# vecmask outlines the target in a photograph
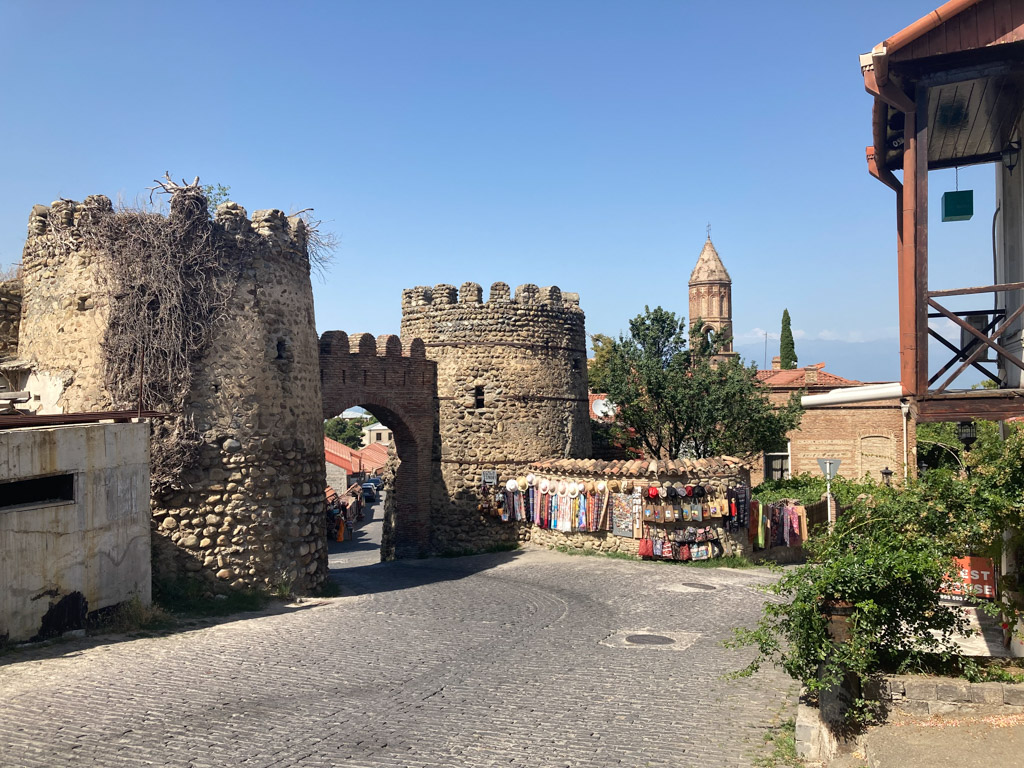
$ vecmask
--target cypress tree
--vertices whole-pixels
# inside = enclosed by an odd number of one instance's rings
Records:
[[[782,369],[795,369],[798,359],[795,350],[794,339],[792,334],[790,316],[787,309],[784,309],[782,320],[780,339],[780,360]]]

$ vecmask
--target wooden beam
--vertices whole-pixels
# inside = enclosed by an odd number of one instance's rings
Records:
[[[917,390],[915,373],[917,352],[915,325],[915,305],[916,301],[914,260],[915,254],[916,213],[915,208],[917,195],[915,153],[916,145],[915,122],[915,111],[905,112],[905,123],[903,155],[904,179],[902,194],[898,196],[899,212],[898,232],[900,243],[898,258],[898,293],[900,360],[900,379],[904,392],[912,395],[925,394],[927,390]]]
[[[929,125],[927,88],[917,88],[915,132],[916,137],[913,157],[916,206],[914,211],[915,227],[914,255],[915,283],[915,333],[916,337],[915,392],[922,394],[928,391],[928,325],[926,297],[928,286],[928,167]]]
[[[1014,283],[998,284],[995,285],[958,289],[931,291],[926,292],[927,298],[967,295],[1003,291],[1007,291],[1024,289],[1024,282],[1018,282]]]
[[[1024,371],[1024,362],[993,340],[998,336],[998,331],[994,333],[992,338],[987,337],[971,325],[940,305],[932,299],[927,299],[928,304],[959,326],[978,338],[984,344],[994,349],[1004,358]],[[1003,323],[1003,327],[1009,324],[1024,312],[1024,303]]]

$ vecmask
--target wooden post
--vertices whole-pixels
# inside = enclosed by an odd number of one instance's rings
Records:
[[[916,134],[916,112],[907,112],[905,117],[903,164],[904,172],[902,202],[900,213],[901,219],[899,230],[900,246],[898,261],[899,338],[900,342],[900,380],[906,394],[915,395],[921,394],[917,389],[916,366],[917,359],[915,258],[916,254],[916,201],[917,197]]]
[[[928,96],[927,87],[918,87],[916,95],[917,113],[915,122],[916,134],[914,162],[916,166],[915,183],[916,187],[915,226],[915,283],[916,331],[917,345],[915,366],[916,370],[915,392],[919,395],[927,394],[928,388],[928,309],[926,298],[928,287],[928,155],[929,137],[928,114]]]

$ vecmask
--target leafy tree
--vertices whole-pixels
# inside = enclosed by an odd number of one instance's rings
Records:
[[[375,423],[379,420],[372,416],[352,419],[346,419],[339,416],[324,421],[324,433],[326,437],[356,449],[360,448],[362,444],[362,429],[367,426]]]
[[[588,374],[589,388],[591,392],[602,393],[607,391],[609,359],[615,340],[605,334],[590,334],[591,343],[594,350],[594,358],[588,361]]]
[[[630,321],[630,335],[613,343],[608,359],[607,394],[618,407],[618,419],[638,446],[651,456],[662,457],[731,455],[744,456],[764,451],[779,443],[788,431],[798,426],[801,409],[796,394],[783,406],[773,406],[764,387],[757,381],[755,366],[746,367],[736,358],[714,358],[728,338],[717,331],[701,336],[698,321],[689,332],[696,346],[688,350],[684,321],[665,309],[645,307],[645,312]]]
[[[230,185],[214,184],[202,185],[202,191],[207,200],[208,206],[211,216],[215,211],[217,206],[229,200],[230,189]]]
[[[796,354],[794,340],[791,328],[791,322],[788,309],[784,309],[781,325],[780,344],[780,356],[781,368],[785,370],[796,368],[798,358]]]

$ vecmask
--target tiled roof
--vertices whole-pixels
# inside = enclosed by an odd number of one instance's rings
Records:
[[[864,382],[844,378],[824,371],[825,363],[819,363],[814,365],[785,370],[757,370],[757,379],[773,388],[811,388],[816,387],[831,388],[862,385]],[[808,372],[812,372],[811,378],[816,374],[816,381],[808,381]]]
[[[572,475],[587,476],[639,477],[646,476],[684,476],[703,474],[714,476],[729,475],[740,469],[748,469],[749,465],[741,459],[727,456],[702,459],[687,459],[651,461],[647,460],[623,460],[607,461],[592,459],[552,459],[536,462],[529,466],[534,469]]]
[[[372,472],[382,467],[387,463],[389,451],[388,446],[382,443],[374,443],[362,449],[359,453],[362,458],[363,471]]]

